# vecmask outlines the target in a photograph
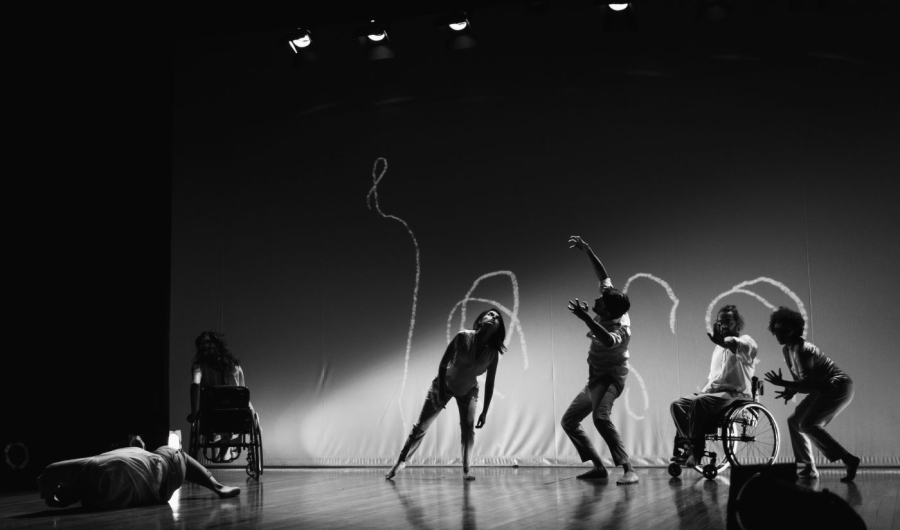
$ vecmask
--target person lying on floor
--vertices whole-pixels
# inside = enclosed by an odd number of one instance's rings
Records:
[[[221,498],[236,497],[240,492],[240,488],[225,486],[219,483],[205,467],[181,450],[164,446],[151,453],[140,447],[125,447],[112,450],[96,456],[51,463],[37,479],[41,497],[50,507],[66,507],[80,501],[83,507],[93,509],[112,509],[146,505],[167,503],[174,493],[186,481],[201,485],[213,491]]]

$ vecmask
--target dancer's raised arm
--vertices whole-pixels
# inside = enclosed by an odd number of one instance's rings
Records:
[[[570,236],[569,241],[570,248],[576,248],[584,252],[588,257],[594,270],[599,282],[603,283],[609,276],[603,264],[591,248],[589,244],[583,240],[580,236]]]

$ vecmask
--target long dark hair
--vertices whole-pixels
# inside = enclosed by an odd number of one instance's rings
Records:
[[[224,335],[214,331],[204,331],[195,339],[195,345],[197,350],[192,362],[193,365],[202,365],[216,369],[225,374],[232,374],[240,362],[227,347]],[[214,345],[214,349],[210,351],[204,351],[201,347],[205,341],[210,341]]]
[[[489,340],[488,345],[495,349],[501,354],[505,353],[506,349],[504,343],[506,335],[506,330],[501,311],[493,306],[478,315],[475,319],[473,324],[473,328],[476,332],[480,327],[480,321],[488,312],[493,311],[497,313],[498,317],[498,325],[496,330]]]

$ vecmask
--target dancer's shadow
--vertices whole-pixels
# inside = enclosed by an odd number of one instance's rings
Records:
[[[462,530],[477,530],[476,515],[476,510],[474,506],[470,504],[470,489],[472,486],[472,481],[464,481],[463,488],[463,501],[462,524]]]
[[[387,482],[397,495],[405,516],[410,525],[414,528],[421,529],[430,529],[428,522],[428,517],[422,507],[416,504],[409,495],[405,491],[405,486],[399,488],[394,480],[388,480]]]
[[[682,480],[678,478],[670,478],[669,484],[673,491],[673,499],[680,523],[680,528],[686,529],[712,524],[714,527],[717,520],[724,527],[726,519],[719,504],[719,493],[720,479],[709,480],[699,477],[694,480]]]

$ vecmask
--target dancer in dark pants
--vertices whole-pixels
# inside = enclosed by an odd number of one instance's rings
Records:
[[[708,380],[701,392],[679,398],[671,404],[670,409],[676,428],[676,435],[672,461],[681,465],[693,466],[700,462],[705,446],[705,433],[710,419],[739,398],[752,398],[752,380],[757,362],[757,343],[748,335],[739,335],[745,324],[735,305],[726,305],[719,310],[712,334],[706,333],[715,345],[710,365]]]
[[[785,307],[780,307],[771,315],[768,329],[783,347],[783,356],[794,381],[783,380],[781,370],[766,372],[765,379],[773,385],[784,387],[784,391],[776,392],[776,398],[783,398],[786,404],[796,393],[809,394],[797,406],[794,413],[787,420],[796,462],[805,466],[798,474],[798,478],[814,479],[819,476],[812,455],[811,440],[830,462],[841,460],[846,466],[847,474],[840,481],[848,482],[854,480],[861,459],[848,451],[823,428],[852,401],[854,393],[853,384],[849,376],[813,344],[805,340],[803,335],[805,324],[802,314]]]
[[[588,354],[589,376],[587,384],[574,399],[562,419],[561,425],[576,448],[583,462],[590,460],[595,468],[577,477],[581,479],[604,479],[608,477],[608,472],[580,423],[586,416],[591,415],[594,424],[609,448],[615,465],[621,465],[626,473],[617,480],[617,485],[639,483],[639,477],[634,471],[619,434],[610,417],[614,401],[623,392],[627,372],[628,346],[631,334],[628,313],[630,303],[626,295],[612,287],[612,283],[603,265],[587,243],[580,236],[571,236],[569,240],[570,248],[576,248],[586,253],[600,284],[600,297],[595,300],[593,310],[597,316],[593,318],[589,316],[587,303],[576,299],[568,302],[568,309],[589,327],[587,337],[592,339]]]
[[[470,473],[471,455],[474,443],[474,428],[483,428],[492,398],[499,357],[505,350],[504,342],[506,333],[504,323],[499,311],[493,308],[478,315],[471,330],[460,331],[448,345],[439,365],[438,376],[433,380],[418,420],[414,425],[396,462],[386,475],[386,479],[391,480],[398,471],[404,468],[408,459],[416,452],[427,430],[452,397],[456,398],[460,416],[463,480],[475,480]],[[477,377],[487,372],[483,411],[475,424],[479,389]]]

